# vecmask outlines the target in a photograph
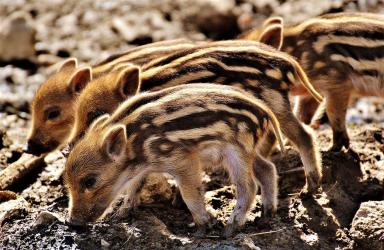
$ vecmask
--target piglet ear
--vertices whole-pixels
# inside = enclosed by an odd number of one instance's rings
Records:
[[[279,50],[281,49],[283,42],[283,26],[279,24],[272,24],[265,28],[259,38],[259,41],[263,43],[267,44]]]
[[[121,71],[118,78],[116,82],[116,90],[121,97],[126,98],[129,96],[132,96],[136,94],[140,91],[141,84],[140,75],[140,68],[137,66],[132,65],[127,68]]]
[[[76,68],[78,63],[77,64],[77,59],[75,58],[69,58],[67,59],[62,63],[57,72],[64,71],[70,69],[72,70]]]
[[[80,93],[85,87],[92,79],[92,69],[89,67],[85,67],[77,70],[72,75],[69,82],[69,89],[71,92],[72,93]]]
[[[93,121],[90,126],[88,130],[91,130],[101,125],[109,118],[110,118],[110,114],[104,114],[100,116]]]
[[[269,18],[264,21],[262,27],[265,28],[266,28],[271,25],[278,24],[283,25],[283,18],[279,16],[274,16]]]
[[[126,155],[127,140],[126,135],[126,129],[124,125],[116,125],[107,131],[104,137],[102,146],[104,151],[106,154],[111,160],[120,164],[123,164],[127,156]]]

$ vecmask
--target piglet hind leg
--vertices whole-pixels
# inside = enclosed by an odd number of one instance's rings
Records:
[[[181,195],[185,203],[190,211],[197,226],[196,236],[200,237],[204,236],[208,228],[212,227],[212,216],[207,212],[204,201],[202,184],[200,171],[196,170],[197,169],[190,165],[186,168],[187,170],[177,174],[175,178],[180,190]]]
[[[259,154],[263,157],[268,159],[275,146],[277,141],[273,131],[272,130],[268,130],[266,135],[265,136],[261,138],[260,146],[258,148]]]
[[[246,220],[246,216],[255,198],[256,192],[256,187],[252,169],[252,164],[250,160],[246,160],[247,157],[239,157],[235,150],[228,149],[225,155],[224,165],[226,166],[232,182],[236,188],[236,194],[237,200],[236,205],[224,229],[223,236],[226,238],[231,237],[239,228],[245,224]]]
[[[267,160],[258,155],[253,165],[253,171],[255,176],[258,183],[261,188],[262,201],[263,209],[262,213],[262,217],[267,218],[273,217],[276,213],[277,209],[278,183],[278,178],[276,169],[275,165]]]

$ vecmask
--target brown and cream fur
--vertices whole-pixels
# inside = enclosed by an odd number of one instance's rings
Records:
[[[82,139],[75,145],[68,158],[64,174],[70,197],[69,216],[70,223],[79,225],[94,221],[104,214],[106,209],[121,191],[128,190],[127,203],[138,187],[138,183],[150,173],[167,173],[173,176],[178,184],[183,198],[198,226],[207,226],[212,219],[205,209],[201,180],[201,170],[208,166],[223,166],[228,172],[237,190],[237,203],[228,221],[225,232],[226,237],[231,235],[236,228],[243,225],[256,194],[256,182],[261,188],[265,216],[275,214],[277,207],[277,176],[275,166],[261,155],[259,151],[260,142],[270,133],[275,134],[283,148],[278,120],[264,103],[233,87],[210,84],[197,84],[177,86],[154,92],[139,94],[123,103],[111,116],[103,115],[96,120]],[[129,205],[125,204],[121,209]]]
[[[294,89],[304,87],[316,98],[320,101],[321,97],[312,87],[300,66],[293,58],[268,46],[252,41],[223,41],[208,43],[184,50],[148,63],[139,68],[128,64],[122,64],[113,71],[100,77],[86,87],[79,98],[75,119],[75,126],[72,132],[71,141],[73,145],[85,132],[87,128],[95,118],[105,113],[112,113],[120,103],[142,90],[156,90],[187,83],[207,82],[238,87],[246,91],[251,95],[264,101],[273,111],[282,126],[282,132],[299,148],[307,176],[307,187],[303,190],[312,192],[319,186],[321,177],[321,165],[317,147],[312,135],[302,126],[292,113],[289,100],[289,95]],[[275,141],[274,137],[270,134],[269,139],[265,141],[262,152],[263,156],[267,157]]]
[[[136,65],[141,65],[163,56],[194,46],[192,42],[184,39],[173,40],[153,43],[148,45],[136,47],[123,53],[113,55],[101,62],[93,66],[92,69],[88,67],[78,67],[76,58],[67,59],[56,73],[49,77],[40,87],[35,95],[31,106],[32,120],[32,125],[28,137],[27,153],[28,152],[38,155],[42,153],[47,153],[67,143],[68,137],[73,126],[74,116],[74,108],[75,102],[79,94],[92,78],[96,78],[112,70],[115,66],[125,62],[129,62]]]
[[[259,40],[272,45],[296,57],[308,75],[313,85],[326,99],[319,112],[314,118],[315,124],[322,110],[325,110],[331,124],[333,132],[333,150],[340,150],[343,146],[349,148],[349,138],[347,132],[345,120],[347,108],[351,98],[362,96],[384,96],[384,68],[382,67],[384,55],[384,16],[376,14],[364,13],[339,13],[337,14],[329,14],[308,20],[294,26],[284,26],[281,18],[272,18],[266,21],[264,28],[249,33],[242,38]],[[318,105],[314,99],[302,92],[297,107],[298,117],[304,122],[309,123],[313,117]]]

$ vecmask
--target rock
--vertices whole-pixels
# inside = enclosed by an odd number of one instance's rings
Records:
[[[147,204],[152,203],[156,200],[168,200],[171,198],[172,194],[172,190],[170,186],[167,181],[167,179],[164,175],[160,174],[152,174],[147,177],[143,187],[140,193],[140,202],[144,204]]]
[[[15,12],[3,21],[0,25],[0,60],[7,61],[11,60],[26,59],[30,58],[35,55],[35,30],[32,24],[29,16],[22,12]]]
[[[110,247],[110,243],[103,239],[101,239],[100,244],[101,242],[101,247],[104,249],[108,249]]]
[[[36,218],[34,225],[36,227],[41,227],[52,223],[55,221],[59,221],[63,222],[64,220],[59,218],[59,217],[57,214],[49,212],[50,211],[43,211],[39,213],[39,214]]]
[[[296,1],[286,1],[282,4],[274,9],[275,15],[281,15],[287,23],[295,23],[300,22],[308,18],[308,16],[316,16],[325,13],[333,8],[340,8],[344,2],[340,1],[328,1],[306,0],[300,0]],[[312,7],[316,5],[316,8]]]
[[[188,9],[185,14],[182,18],[183,22],[187,29],[196,29],[200,31],[205,35],[210,38],[215,39],[229,39],[235,37],[240,31],[239,27],[237,22],[238,16],[234,11],[235,7],[235,1],[231,0],[211,0],[207,1],[203,0],[200,0],[191,5],[187,2],[184,3]]]
[[[130,41],[137,37],[137,30],[130,28],[124,20],[120,18],[114,18],[112,21],[112,27],[116,29],[119,33],[126,41]]]
[[[17,198],[17,194],[11,191],[0,191],[0,203],[5,201],[12,200],[16,199]]]
[[[250,237],[244,237],[242,243],[242,245],[243,249],[250,250],[261,250],[261,248],[255,245],[253,241]]]
[[[42,54],[37,57],[37,61],[40,66],[48,66],[53,65],[59,62],[63,59],[55,55],[47,54]]]
[[[0,190],[6,190],[13,186],[11,185],[16,185],[22,182],[24,178],[28,177],[31,172],[43,166],[44,160],[44,156],[36,156],[28,154],[23,154],[19,159],[11,164],[6,168],[0,172]]]
[[[384,201],[371,201],[362,203],[353,220],[350,232],[351,237],[354,239],[359,248],[368,249],[384,249],[384,243],[383,239],[384,231]]]
[[[0,226],[2,226],[5,221],[21,215],[23,213],[29,208],[29,204],[24,198],[20,197],[18,199],[14,200],[10,200],[6,202],[1,203],[0,206]]]
[[[55,151],[50,153],[45,157],[45,159],[44,160],[46,164],[52,164],[60,159],[64,158],[63,157],[63,154],[59,151]]]

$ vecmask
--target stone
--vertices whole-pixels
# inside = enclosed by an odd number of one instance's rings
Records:
[[[47,211],[41,211],[36,218],[34,225],[36,227],[42,227],[52,223],[55,221],[61,221],[63,222],[65,220],[60,219],[58,215],[54,213]]]
[[[102,248],[104,249],[108,249],[110,247],[110,243],[103,239],[101,239],[100,243]]]
[[[17,194],[11,191],[0,191],[0,203],[5,201],[17,199]]]
[[[26,212],[29,207],[29,204],[24,198],[20,197],[18,199],[12,200],[7,201],[0,204],[0,226],[2,226],[5,221],[8,220],[12,219],[13,217],[17,217],[21,215],[22,213]]]
[[[253,241],[250,237],[244,237],[243,240],[242,245],[243,249],[252,250],[261,250],[261,248],[255,245]]]
[[[151,174],[147,177],[139,195],[141,204],[149,204],[154,202],[157,200],[168,200],[171,198],[172,194],[172,190],[170,186],[167,181],[167,179],[164,175],[160,174]]]
[[[26,14],[22,12],[15,12],[3,21],[0,25],[0,60],[7,61],[11,60],[24,59],[29,59],[35,55],[35,34],[36,32],[32,24],[30,17]]]
[[[364,249],[384,249],[384,201],[369,201],[361,204],[352,222],[350,233],[351,236],[359,248]]]

